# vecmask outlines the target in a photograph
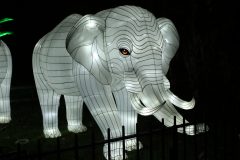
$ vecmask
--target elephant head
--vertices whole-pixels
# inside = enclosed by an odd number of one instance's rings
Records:
[[[68,51],[75,61],[76,61],[85,67],[88,71],[92,73],[99,82],[105,85],[109,85],[113,88],[119,83],[123,83],[129,94],[132,105],[137,112],[142,115],[150,115],[156,112],[162,107],[173,107],[173,104],[183,109],[189,109],[193,108],[195,104],[195,100],[193,99],[189,102],[184,101],[179,98],[170,91],[170,84],[166,76],[170,63],[178,48],[179,44],[179,37],[174,25],[171,21],[165,18],[156,19],[151,13],[146,10],[139,7],[129,6],[122,6],[113,9],[102,11],[94,15],[87,15],[81,18],[73,27],[67,36],[66,45]]]

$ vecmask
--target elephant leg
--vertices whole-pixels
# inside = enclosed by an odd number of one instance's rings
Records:
[[[113,92],[117,106],[122,124],[125,128],[125,135],[131,135],[136,134],[137,112],[136,114],[136,112],[133,108],[129,99],[128,93],[125,87],[121,88],[123,89],[117,90]],[[134,138],[126,140],[125,147],[126,150],[129,151],[136,150],[137,148],[136,138]],[[141,142],[139,142],[139,149],[141,149],[143,147]]]
[[[44,134],[46,138],[53,138],[61,136],[61,134],[58,128],[58,109],[59,105],[60,95],[55,92],[49,85],[45,79],[41,70],[40,63],[39,65],[40,57],[36,52],[33,55],[33,70],[35,82],[42,113],[43,119],[43,124]],[[35,48],[35,50],[39,49],[40,48]]]
[[[90,112],[94,118],[100,128],[105,140],[107,139],[107,129],[110,128],[111,138],[121,137],[122,133],[121,127],[121,123],[118,111],[114,102],[114,100],[111,92],[105,94],[93,95],[85,98],[84,101],[87,105]],[[117,141],[119,142],[115,142],[111,143],[111,159],[122,159],[123,155],[122,150],[122,141]],[[104,146],[103,153],[104,151],[104,155],[108,160],[108,146],[106,143]]]
[[[53,90],[45,90],[37,89],[39,100],[40,102],[43,119],[43,122],[44,134],[46,138],[53,138],[61,136],[61,134],[58,128],[58,111],[59,105],[60,95],[56,94]]]
[[[79,66],[79,68],[75,67],[76,71],[75,71],[77,75],[81,75],[80,76],[76,76],[76,81],[80,83],[78,83],[80,91],[80,95],[83,97],[83,101],[84,101],[89,111],[93,117],[100,129],[102,133],[105,140],[109,139],[108,138],[107,130],[110,129],[110,138],[114,138],[121,137],[122,135],[122,127],[120,117],[112,93],[111,87],[108,85],[103,85],[102,83],[95,79],[95,77],[91,74],[83,67]],[[115,142],[111,142],[110,145],[111,151],[110,149],[111,156],[109,159],[115,160],[119,160],[123,159],[123,153],[122,149],[123,149],[122,141],[119,141]],[[106,159],[108,159],[108,144],[105,144],[103,148],[103,153]]]
[[[7,123],[11,121],[11,117],[10,100],[9,98],[10,94],[10,79],[5,79],[0,86],[0,123]]]
[[[85,132],[87,130],[86,126],[82,124],[82,114],[83,104],[83,100],[81,96],[68,96],[64,95],[66,106],[67,118],[68,126],[68,130],[71,132],[77,133],[81,132]]]

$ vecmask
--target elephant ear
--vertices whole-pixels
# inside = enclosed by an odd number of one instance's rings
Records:
[[[162,56],[162,63],[163,73],[166,75],[168,71],[171,59],[173,58],[179,46],[179,36],[177,31],[174,25],[171,20],[170,20],[166,18],[158,18],[157,21],[158,25],[163,36],[164,42]]]
[[[110,84],[111,82],[111,77],[107,63],[107,61],[104,50],[104,37],[105,23],[104,19],[102,19],[96,16],[91,15],[87,15],[83,17],[72,27],[66,39],[66,46],[67,50],[73,59],[77,62],[83,66],[101,83],[105,85]]]

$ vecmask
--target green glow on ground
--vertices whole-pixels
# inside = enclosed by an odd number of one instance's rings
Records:
[[[0,19],[0,24],[6,22],[15,20],[11,18],[2,18],[4,19]]]

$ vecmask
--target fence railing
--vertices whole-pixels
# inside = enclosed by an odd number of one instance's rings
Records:
[[[178,145],[178,139],[177,128],[183,127],[184,128],[189,125],[195,125],[189,123],[185,124],[184,122],[180,125],[176,125],[176,117],[174,117],[174,126],[166,128],[159,128],[155,129],[151,127],[148,131],[139,132],[139,124],[136,124],[136,134],[130,135],[125,135],[125,129],[123,125],[122,130],[122,137],[114,138],[110,139],[110,134],[111,130],[108,128],[108,139],[104,140],[96,141],[95,138],[95,133],[93,130],[91,133],[91,142],[87,144],[81,145],[79,143],[79,135],[77,134],[74,135],[74,142],[72,146],[66,148],[61,145],[61,137],[56,138],[56,149],[49,151],[43,151],[44,146],[42,146],[42,139],[39,139],[36,146],[38,152],[32,153],[23,149],[22,148],[22,144],[18,143],[15,151],[8,153],[0,155],[0,160],[16,160],[14,159],[23,160],[44,160],[47,156],[54,155],[57,160],[64,159],[60,156],[66,152],[73,152],[75,160],[79,160],[79,152],[81,149],[88,148],[92,156],[91,157],[92,160],[100,160],[96,155],[96,147],[101,145],[108,144],[108,157],[111,157],[111,145],[109,145],[112,142],[121,141],[123,146],[122,152],[125,159],[125,141],[132,138],[136,138],[137,142],[137,148],[134,160],[141,160],[140,152],[139,147],[139,139],[145,137],[149,137],[149,149],[148,160],[153,160],[154,149],[153,148],[153,135],[157,135],[162,134],[159,137],[163,143],[161,143],[161,155],[160,160],[167,160],[167,157],[171,160],[186,159],[187,155],[186,146],[186,141],[185,128],[183,131],[183,146],[181,146],[183,153],[181,158],[179,158],[178,151],[179,146]],[[172,133],[172,147],[170,152],[170,156],[166,156],[166,149],[164,141],[165,141],[166,133]],[[207,138],[205,138],[204,145],[205,154],[201,159],[207,159]],[[197,148],[198,144],[195,138],[194,144],[195,148],[195,160],[199,160],[199,156],[197,152]],[[162,122],[164,125],[164,118]]]
[[[49,151],[44,142],[49,141],[45,139],[40,139],[28,142],[30,146],[35,149],[30,150],[26,148],[26,144],[23,144],[21,141],[6,152],[5,152],[0,143],[0,160],[41,160],[54,159],[61,160],[97,160],[104,159],[103,154],[102,145],[109,143],[119,141],[123,142],[123,154],[125,151],[125,141],[132,138],[136,138],[137,142],[141,141],[143,144],[143,149],[139,150],[139,143],[137,143],[137,150],[130,153],[134,153],[127,159],[140,160],[229,160],[236,160],[240,159],[240,137],[239,130],[227,126],[226,120],[218,121],[211,125],[210,132],[205,133],[195,136],[188,136],[185,134],[177,134],[177,128],[195,124],[185,123],[185,121],[180,125],[176,125],[176,119],[173,127],[159,127],[155,128],[150,125],[147,130],[141,131],[142,125],[136,124],[136,134],[130,135],[125,135],[125,127],[122,128],[122,137],[110,139],[110,135],[107,140],[99,140],[98,135],[93,129],[89,128],[90,132],[90,143],[79,143],[85,135],[79,134],[74,134],[73,138],[69,136],[72,142],[67,146],[64,145],[64,137],[60,137],[50,141],[54,142],[54,146]],[[34,87],[30,86],[25,86],[21,88],[13,88],[12,90],[14,94],[11,94],[13,101],[11,101],[12,104],[25,103],[29,101],[37,101],[36,91]],[[87,150],[88,156],[84,157],[82,155],[82,150]],[[65,153],[71,152],[71,158],[66,159]],[[108,152],[108,158],[112,152]],[[108,133],[112,132],[109,128]],[[164,118],[161,123],[164,124]],[[109,146],[108,150],[111,150],[110,145]],[[183,132],[187,132],[184,129]]]

